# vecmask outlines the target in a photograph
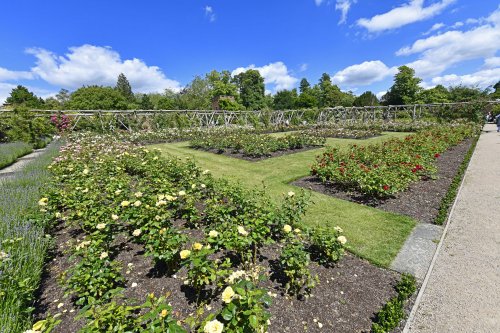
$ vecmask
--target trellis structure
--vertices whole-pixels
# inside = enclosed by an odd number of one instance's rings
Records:
[[[489,106],[500,104],[500,100],[491,101],[451,103],[402,105],[349,107],[338,106],[332,108],[316,109],[292,110],[257,111],[193,110],[31,110],[32,114],[41,117],[48,117],[54,115],[66,115],[73,119],[73,130],[83,118],[93,117],[102,129],[113,129],[119,127],[129,130],[132,128],[131,123],[146,122],[150,124],[157,124],[166,117],[182,117],[188,124],[203,127],[238,125],[252,125],[256,123],[263,123],[267,125],[286,125],[294,123],[311,122],[319,123],[330,122],[354,122],[374,120],[393,120],[402,119],[417,120],[427,116],[437,115],[444,111],[451,112],[469,110],[485,109]],[[5,110],[0,110],[0,117],[9,117],[15,111]]]

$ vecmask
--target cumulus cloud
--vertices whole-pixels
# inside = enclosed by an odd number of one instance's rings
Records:
[[[23,79],[33,79],[33,73],[25,71],[13,71],[0,67],[0,81],[20,80]]]
[[[378,60],[374,61],[366,61],[360,64],[353,65],[345,68],[343,70],[339,71],[333,76],[332,81],[337,84],[349,86],[362,86],[371,84],[384,79],[389,75],[393,75],[397,72],[397,68],[394,67],[390,68],[385,65],[382,61]]]
[[[298,81],[298,79],[291,75],[287,67],[283,62],[279,61],[261,67],[257,67],[253,64],[249,66],[245,67],[239,67],[232,71],[232,76],[237,75],[250,69],[254,69],[258,71],[264,79],[265,84],[274,85],[274,92],[286,89],[292,89]]]
[[[69,48],[69,52],[63,56],[58,55],[42,48],[31,48],[26,51],[36,57],[36,66],[31,69],[32,74],[53,85],[69,89],[74,89],[86,85],[114,85],[119,74],[124,72],[135,92],[162,92],[167,88],[176,91],[180,90],[180,83],[174,80],[168,79],[158,66],[147,66],[142,60],[136,58],[123,60],[117,52],[108,47],[102,47],[90,45],[81,45],[83,46]]]
[[[205,14],[205,15],[209,20],[210,22],[214,22],[216,20],[216,16],[214,12],[213,7],[209,6],[205,6],[204,10]]]
[[[341,18],[339,22],[339,24],[341,24],[345,23],[347,19],[347,15],[351,7],[351,5],[356,3],[358,1],[356,0],[337,0],[336,2],[335,9],[341,11]]]
[[[304,64],[301,64],[299,70],[301,71],[299,72],[303,72],[306,71],[308,68],[308,64],[306,63],[302,63]]]
[[[382,14],[376,15],[370,18],[362,18],[357,21],[357,25],[365,28],[371,33],[376,33],[399,28],[406,25],[434,17],[443,11],[447,7],[457,0],[442,0],[425,7],[424,6],[424,0],[411,0],[411,1]]]
[[[314,0],[316,5],[319,6],[323,3],[324,0]]]
[[[471,74],[461,75],[451,74],[442,76],[434,77],[431,81],[433,85],[441,84],[445,86],[453,86],[460,85],[472,86],[485,87],[493,85],[499,81],[500,75],[500,67],[495,68],[486,69],[475,72]]]
[[[405,56],[417,54],[419,57],[417,60],[407,64],[410,67],[414,68],[417,74],[422,77],[429,77],[438,75],[447,69],[454,65],[468,60],[494,57],[500,48],[500,10],[499,8],[486,19],[484,24],[465,31],[450,31],[423,39],[418,40],[411,45],[402,48],[395,53],[399,56]]]

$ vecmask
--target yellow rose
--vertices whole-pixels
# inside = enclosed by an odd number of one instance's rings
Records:
[[[292,197],[296,194],[292,191],[290,191],[287,193],[289,197]]]
[[[128,201],[122,201],[121,205],[122,207],[126,207],[130,205],[130,202]]]
[[[134,206],[137,207],[139,207],[141,205],[141,201],[138,200],[134,202]]]
[[[183,191],[179,191],[178,195],[181,196],[187,195],[186,194],[186,192],[182,190]]]
[[[181,259],[185,259],[189,257],[191,253],[191,251],[189,250],[182,250],[180,253],[180,257]]]
[[[160,314],[161,317],[163,318],[167,316],[168,312],[166,309],[163,309]]]
[[[233,298],[235,295],[235,293],[231,286],[227,286],[229,287],[226,287],[222,294],[222,300],[226,303],[230,303]]]
[[[238,226],[237,231],[238,229],[238,233],[244,236],[247,236],[248,234],[248,233],[243,226]]]
[[[84,169],[83,172],[84,175],[87,175],[89,173],[89,169]]]
[[[44,197],[45,198],[41,198],[38,203],[41,206],[46,206],[48,203],[48,198]]]
[[[222,333],[224,326],[222,323],[215,319],[206,323],[203,330],[204,333]]]
[[[212,229],[209,233],[209,237],[214,238],[218,236],[219,234],[217,231],[213,230]]]
[[[342,245],[346,244],[347,240],[345,236],[340,236],[338,237],[337,238],[337,239]]]
[[[137,229],[133,231],[132,235],[136,237],[138,237],[141,233],[141,229]]]
[[[120,217],[118,215],[114,214],[112,214],[112,220],[116,220]]]
[[[108,253],[106,252],[102,252],[100,256],[101,261],[102,260],[108,257]]]
[[[341,227],[337,226],[333,228],[335,229],[334,230],[340,233],[344,232],[343,231],[343,229]]]
[[[136,192],[134,195],[138,198],[142,197],[143,195],[143,193],[141,192]]]
[[[193,245],[193,249],[196,250],[201,250],[203,247],[203,245],[199,243],[194,243]]]
[[[286,233],[288,233],[292,231],[292,227],[290,225],[286,224],[285,224],[283,228],[283,231]]]

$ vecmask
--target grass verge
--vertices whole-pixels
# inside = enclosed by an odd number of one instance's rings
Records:
[[[37,202],[40,198],[40,193],[49,178],[49,174],[46,168],[58,151],[58,145],[54,144],[48,148],[46,152],[13,176],[6,179],[0,179],[0,333],[15,332],[22,332],[31,327],[31,316],[33,300],[33,295],[39,284],[44,262],[45,255],[51,239],[45,237],[44,226],[34,223],[38,208]]]
[[[33,147],[31,144],[23,142],[11,142],[13,143],[0,144],[0,170],[14,163],[18,158],[28,154],[33,151]]]
[[[413,219],[392,213],[338,199],[312,191],[308,191],[311,197],[311,203],[304,221],[311,226],[323,226],[330,229],[336,226],[342,227],[348,240],[347,247],[351,252],[379,266],[388,267],[397,254],[416,223]],[[309,175],[310,166],[313,162],[315,157],[326,148],[321,148],[264,160],[256,162],[251,162],[212,153],[190,149],[188,142],[153,145],[164,153],[178,156],[194,158],[200,167],[211,170],[214,176],[228,178],[238,182],[245,186],[252,188],[260,188],[265,187],[268,193],[275,198],[280,198],[282,193],[301,190],[289,183],[295,180]],[[350,144],[368,144],[386,140],[392,137],[402,137],[408,133],[385,133],[382,136],[365,140],[337,139],[327,138],[327,145],[346,147]]]

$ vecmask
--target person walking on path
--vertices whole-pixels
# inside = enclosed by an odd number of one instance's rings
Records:
[[[495,119],[495,121],[497,125],[497,132],[500,132],[500,114],[498,114]]]

